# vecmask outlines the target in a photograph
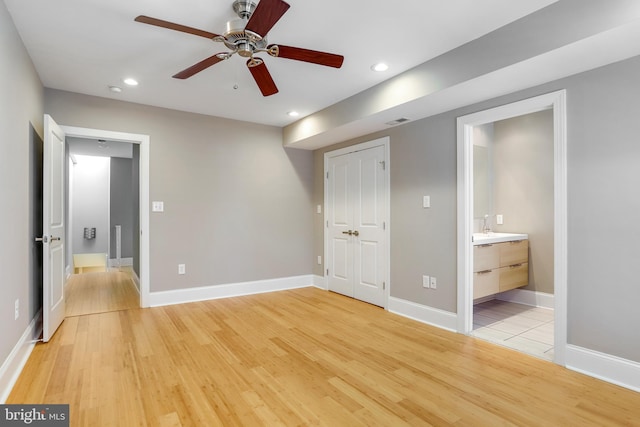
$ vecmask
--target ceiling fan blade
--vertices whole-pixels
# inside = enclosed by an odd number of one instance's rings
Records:
[[[343,56],[329,53],[294,47],[281,45],[269,45],[267,49],[270,55],[289,59],[307,62],[336,68],[340,68],[343,64],[344,58]],[[275,50],[274,47],[278,47]]]
[[[255,61],[257,60],[253,58],[251,58],[247,61],[247,65],[250,71],[260,90],[265,97],[278,93],[278,89],[275,84],[264,62],[261,60]]]
[[[255,10],[251,16],[244,29],[255,33],[263,37],[265,37],[270,30],[285,13],[289,9],[290,5],[282,0],[260,0]]]
[[[178,79],[184,79],[188,78],[205,69],[214,65],[219,62],[225,60],[217,56],[217,54],[200,61],[192,66],[181,71],[173,76],[171,77]]]
[[[217,34],[182,25],[146,16],[141,15],[137,17],[136,16],[135,21],[164,28],[195,35],[210,39],[212,39],[218,36]]]

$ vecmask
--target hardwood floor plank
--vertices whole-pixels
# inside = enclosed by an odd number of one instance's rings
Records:
[[[67,318],[49,343],[36,346],[6,403],[70,403],[71,426],[258,426],[262,425],[377,426],[513,426],[633,426],[640,420],[640,394],[484,341],[424,325],[358,301],[309,287],[295,290],[148,309],[135,308]]]

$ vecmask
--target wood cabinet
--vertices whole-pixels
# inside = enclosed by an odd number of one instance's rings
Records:
[[[479,245],[474,246],[474,269],[473,298],[475,299],[528,285],[528,240],[518,240],[505,242]]]

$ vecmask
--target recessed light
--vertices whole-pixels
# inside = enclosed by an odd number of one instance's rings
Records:
[[[111,92],[118,93],[122,92],[122,88],[121,88],[117,86],[108,86],[108,87]]]
[[[289,111],[287,114],[291,117],[298,117],[299,115],[300,114],[296,111]]]
[[[388,70],[388,68],[389,68],[387,64],[380,62],[382,63],[377,63],[371,66],[371,68],[373,71],[380,72]]]
[[[132,78],[126,78],[122,81],[126,84],[130,86],[136,86],[138,85],[138,81]]]

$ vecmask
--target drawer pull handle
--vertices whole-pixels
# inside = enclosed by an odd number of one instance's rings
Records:
[[[520,263],[518,264],[510,265],[510,268],[517,268],[522,266],[524,264]]]
[[[477,274],[487,274],[492,272],[492,270],[485,270],[481,271],[478,271]]]
[[[515,241],[510,241],[511,244],[518,244],[522,242],[524,240],[513,240]]]
[[[494,245],[492,244],[480,244],[482,245],[478,245],[478,247],[490,247]]]

